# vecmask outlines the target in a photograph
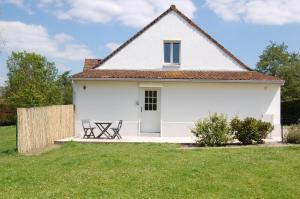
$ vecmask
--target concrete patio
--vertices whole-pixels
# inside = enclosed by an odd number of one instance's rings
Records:
[[[86,139],[75,137],[70,137],[62,139],[57,140],[53,143],[58,144],[62,144],[68,142],[72,142],[70,141],[81,143],[171,143],[188,144],[192,144],[196,143],[196,142],[195,138],[191,137],[147,137],[141,136],[139,137],[122,137],[122,139]],[[273,144],[280,143],[280,139],[265,139],[265,144]],[[236,143],[238,142],[233,142]]]
[[[196,143],[196,141],[191,137],[122,137],[122,139],[86,139],[75,137],[71,137],[67,138],[58,140],[55,141],[55,144],[62,144],[66,142],[70,142],[70,141],[82,143]]]

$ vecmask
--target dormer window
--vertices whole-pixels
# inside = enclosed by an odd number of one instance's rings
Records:
[[[180,41],[165,41],[164,44],[164,64],[167,65],[179,65],[180,63]]]

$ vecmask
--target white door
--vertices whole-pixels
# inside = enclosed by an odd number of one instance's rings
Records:
[[[159,133],[160,131],[160,90],[155,88],[156,89],[150,88],[141,88],[140,91],[140,97],[141,125],[141,132],[150,133]]]

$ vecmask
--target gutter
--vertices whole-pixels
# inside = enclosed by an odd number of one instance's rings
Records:
[[[215,80],[195,79],[158,79],[134,78],[73,78],[72,76],[71,80],[76,81],[136,81],[155,82],[190,82],[209,83],[247,83],[266,84],[280,84],[281,86],[285,84],[283,83],[286,81],[280,80]]]

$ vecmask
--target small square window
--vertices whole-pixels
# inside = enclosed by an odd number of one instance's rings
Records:
[[[144,108],[145,111],[156,111],[157,109],[157,104],[158,98],[157,100],[158,95],[157,91],[153,90],[155,91],[148,90],[146,91],[145,91]]]
[[[176,65],[180,64],[180,42],[176,41],[167,41],[169,42],[164,42],[164,63],[169,64],[176,64]]]

